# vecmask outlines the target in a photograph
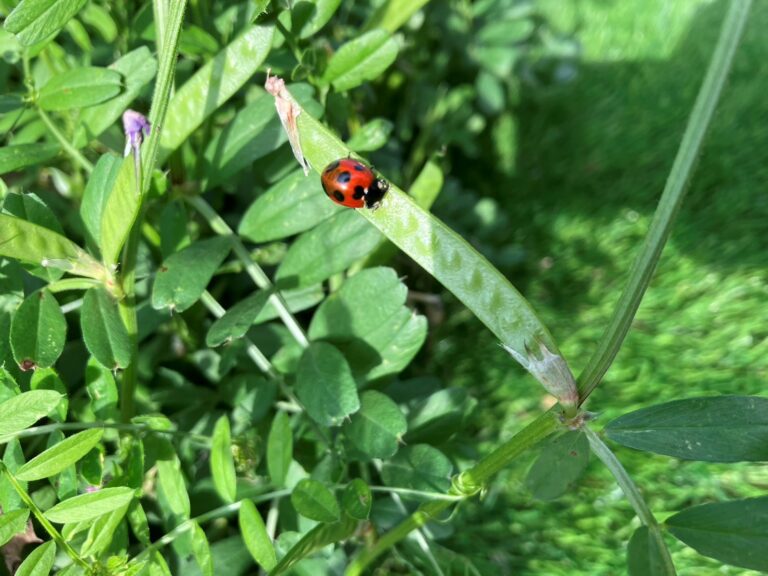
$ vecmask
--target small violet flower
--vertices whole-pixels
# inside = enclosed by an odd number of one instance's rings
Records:
[[[139,149],[144,138],[150,134],[151,129],[151,125],[145,116],[138,112],[129,109],[125,111],[122,118],[123,122],[124,130],[126,137],[126,146],[124,155],[128,156],[132,149],[137,156],[139,153]]]

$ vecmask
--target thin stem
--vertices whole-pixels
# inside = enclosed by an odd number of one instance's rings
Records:
[[[456,495],[416,490],[384,486],[370,486],[370,490],[373,492],[378,492],[416,496],[432,500],[442,500],[452,502],[463,500],[466,497],[462,495]]]
[[[57,423],[27,428],[8,436],[7,438],[23,438],[49,434],[55,431],[77,431],[91,429],[111,429],[128,432],[136,434],[164,434],[181,437],[198,443],[209,448],[211,444],[211,438],[207,436],[178,430],[158,429],[142,424],[131,424],[104,422],[92,422],[88,423],[80,422],[69,422],[67,423]]]
[[[48,129],[62,147],[67,154],[84,169],[90,173],[93,169],[93,164],[89,161],[85,157],[58,128],[46,112],[38,107],[36,111]]]
[[[751,0],[740,0],[729,3],[729,9],[723,24],[720,36],[695,103],[684,135],[652,222],[641,249],[633,265],[628,282],[614,311],[614,315],[599,344],[580,377],[580,403],[584,402],[599,383],[613,362],[627,334],[644,294],[647,289],[682,202],[705,136],[728,74],[750,10]]]
[[[56,293],[71,290],[88,290],[89,288],[101,286],[104,284],[94,279],[84,278],[66,278],[50,283],[46,288],[51,292]]]
[[[45,516],[28,493],[20,484],[15,477],[7,468],[4,464],[0,463],[0,472],[5,472],[6,477],[26,506],[30,509],[39,522],[50,536],[70,557],[74,562],[82,568],[88,570],[90,566],[69,544]]]
[[[254,262],[240,239],[228,225],[202,197],[201,196],[185,197],[186,201],[198,211],[206,220],[213,231],[222,236],[231,236],[234,252],[248,274],[259,288],[270,291],[274,288],[268,277],[258,264]],[[293,337],[302,347],[306,348],[310,344],[301,326],[288,308],[287,304],[281,294],[276,291],[270,295],[269,301],[274,307],[283,322]]]

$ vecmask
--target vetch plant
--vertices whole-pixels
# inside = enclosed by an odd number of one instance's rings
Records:
[[[400,113],[401,129],[413,129],[413,118],[384,97],[402,86],[409,66],[399,58],[429,24],[429,10],[455,10],[447,20],[470,39],[483,112],[505,116],[508,75],[534,50],[546,27],[522,2],[496,0],[473,3],[388,0],[348,4],[335,0],[189,3],[184,0],[117,6],[77,0],[20,1],[6,16],[2,40],[8,47],[0,123],[7,127],[0,168],[4,177],[0,223],[0,438],[4,448],[0,472],[0,542],[8,570],[17,574],[236,574],[491,573],[449,550],[451,522],[494,487],[495,477],[533,448],[541,449],[525,483],[534,496],[550,499],[580,488],[591,450],[611,473],[640,521],[627,544],[627,568],[632,575],[675,574],[667,534],[722,564],[767,571],[765,497],[684,507],[660,523],[623,465],[605,441],[681,459],[721,462],[764,461],[768,399],[748,396],[684,398],[624,414],[595,433],[599,417],[583,408],[620,350],[671,230],[749,15],[750,2],[731,3],[669,179],[611,322],[579,378],[575,379],[550,330],[508,278],[465,239],[429,211],[445,180],[434,138],[474,154],[484,115],[461,116],[469,97],[466,85],[425,104],[426,125],[409,151],[389,140]],[[429,322],[413,305],[411,282],[432,276],[490,331],[502,347],[554,397],[553,404],[484,454],[453,440],[472,438],[474,408],[484,399],[425,375]],[[402,154],[402,169],[389,175],[386,161],[375,169],[389,185],[374,209],[351,209],[328,201],[319,174],[332,162],[389,149]],[[17,553],[25,543],[40,542],[32,552]],[[368,119],[362,103],[381,116]]]

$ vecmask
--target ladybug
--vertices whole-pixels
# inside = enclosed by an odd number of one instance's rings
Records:
[[[332,162],[322,171],[321,180],[324,191],[330,199],[340,205],[352,208],[359,208],[366,207],[372,210],[376,209],[381,205],[381,201],[389,188],[389,184],[384,180],[376,176],[371,168],[357,160],[350,158],[344,158]]]

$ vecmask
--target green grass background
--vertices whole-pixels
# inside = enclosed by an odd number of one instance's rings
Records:
[[[502,185],[476,173],[472,187],[485,200],[475,203],[474,221],[495,232],[483,241],[493,249],[519,255],[518,262],[504,268],[549,325],[576,374],[584,366],[610,317],[669,172],[722,22],[726,2],[683,0],[593,0],[574,2],[547,0],[536,3],[561,32],[575,35],[583,50],[577,63],[560,64],[574,79],[545,89],[525,88],[517,111],[515,171]],[[596,429],[622,413],[667,400],[715,394],[764,394],[768,364],[768,63],[768,5],[756,1],[745,36],[679,219],[624,347],[587,407],[599,414]],[[481,503],[467,505],[454,517],[448,546],[472,558],[482,573],[590,576],[626,574],[626,542],[639,523],[610,476],[594,458],[580,484],[556,502],[534,502],[522,484],[530,459],[499,477]],[[449,301],[449,315],[433,342],[433,367],[448,383],[469,388],[480,403],[473,419],[483,452],[510,435],[541,410],[542,396],[536,384],[499,349],[493,337],[454,302]],[[689,505],[764,494],[768,476],[763,465],[716,465],[675,460],[615,447],[616,453],[638,483],[659,520]],[[680,576],[755,573],[710,561],[668,536]],[[455,214],[450,195],[440,197],[434,211],[451,221]]]

